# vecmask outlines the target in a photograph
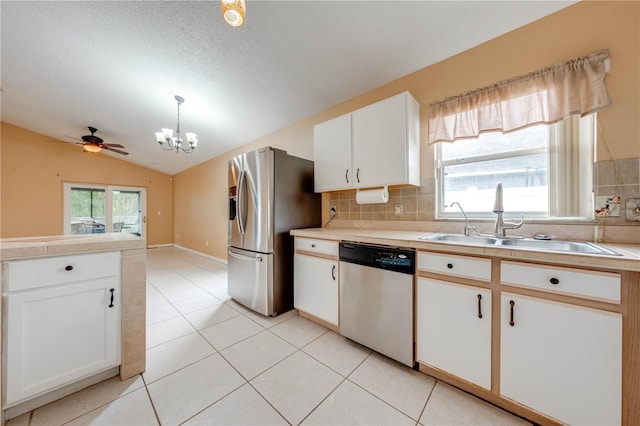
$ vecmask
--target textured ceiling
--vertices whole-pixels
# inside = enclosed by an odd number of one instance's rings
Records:
[[[122,143],[131,155],[119,158],[170,174],[174,174],[366,92],[568,6],[574,2],[554,1],[248,1],[245,25],[235,29],[223,22],[218,1],[0,1],[1,27],[1,120],[65,141],[88,134],[86,127],[92,125],[107,143]],[[153,134],[162,127],[176,128],[176,93],[186,99],[181,108],[181,130],[197,133],[201,144],[191,156],[161,151]]]

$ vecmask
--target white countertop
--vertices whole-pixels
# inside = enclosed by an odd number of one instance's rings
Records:
[[[459,243],[420,240],[419,238],[433,234],[434,232],[385,230],[352,228],[311,228],[291,230],[291,235],[295,236],[339,241],[344,240],[375,244],[379,244],[414,248],[433,251],[443,251],[451,253],[492,256],[516,260],[527,260],[575,266],[584,266],[627,271],[640,271],[640,244],[597,244],[622,254],[619,256],[614,256],[539,250],[521,247],[495,246],[482,246]]]

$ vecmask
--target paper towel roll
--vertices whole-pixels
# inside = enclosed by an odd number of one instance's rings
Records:
[[[378,189],[362,190],[358,190],[356,194],[356,202],[359,204],[368,204],[387,203],[389,199],[388,187],[384,186],[386,187]]]

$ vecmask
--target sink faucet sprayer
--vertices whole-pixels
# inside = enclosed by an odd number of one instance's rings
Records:
[[[498,182],[496,189],[496,196],[494,205],[493,212],[497,214],[495,225],[495,234],[497,237],[506,238],[506,229],[517,229],[521,227],[524,223],[524,213],[521,214],[521,221],[518,223],[504,222],[502,216],[504,212],[503,201],[503,194],[502,183]]]
[[[449,207],[455,206],[456,204],[461,211],[465,219],[465,225],[464,234],[465,236],[469,236],[473,231],[478,236],[479,232],[475,226],[471,225],[469,225],[469,220],[462,207],[458,202],[454,202],[449,205]]]

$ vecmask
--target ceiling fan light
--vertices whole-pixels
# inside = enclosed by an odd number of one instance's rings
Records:
[[[83,145],[83,149],[88,152],[95,153],[99,152],[103,149],[99,146],[94,144],[92,144],[87,143]]]
[[[225,20],[230,26],[238,27],[242,25],[244,21],[246,14],[246,7],[245,0],[221,0],[221,9]]]

